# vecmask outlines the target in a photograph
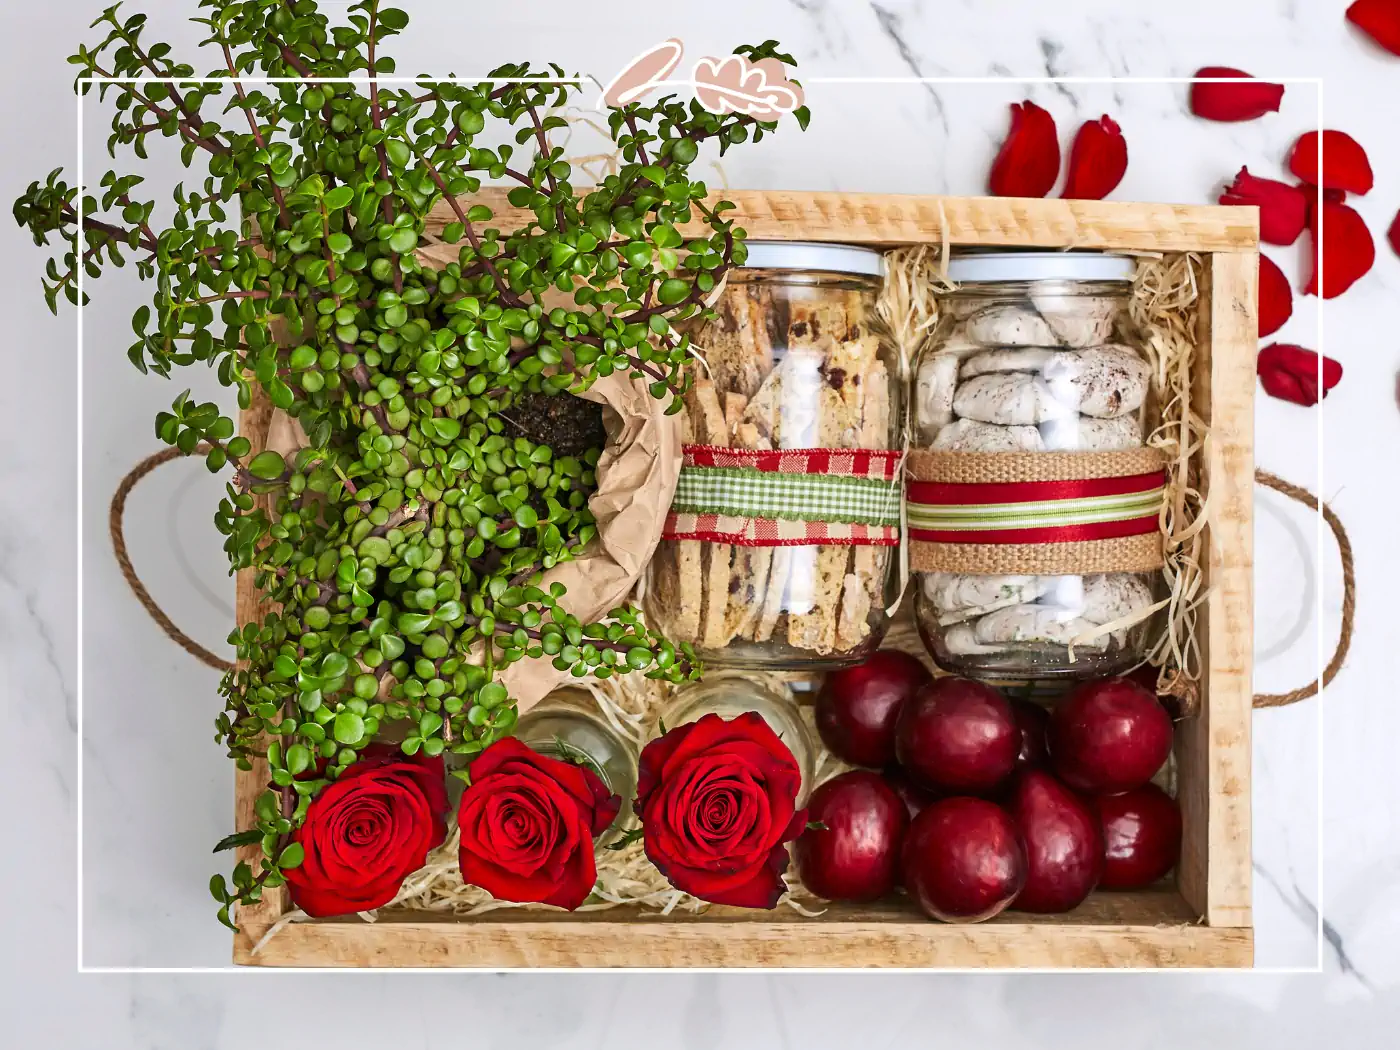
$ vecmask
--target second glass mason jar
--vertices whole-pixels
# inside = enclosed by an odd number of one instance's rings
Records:
[[[704,367],[697,367],[682,417],[685,461],[663,537],[649,568],[644,606],[650,623],[676,643],[689,642],[710,666],[764,669],[824,669],[857,663],[878,646],[886,628],[899,525],[898,461],[903,447],[900,360],[876,315],[884,262],[879,251],[847,245],[790,242],[748,242],[746,263],[732,270],[714,308],[718,316],[691,334]]]
[[[1130,258],[1096,253],[982,252],[952,257],[947,274],[957,289],[940,297],[940,320],[916,360],[912,434],[913,448],[958,453],[1126,452],[1141,449],[1158,420],[1150,367],[1128,315],[1135,266]],[[969,676],[1022,678],[1085,677],[1123,672],[1144,658],[1150,624],[1138,618],[1155,601],[1161,575],[1154,571],[1047,574],[1031,568],[1009,572],[917,572],[914,583],[917,621],[926,645],[941,668]],[[1024,526],[1046,522],[1093,523],[1104,511],[1095,506],[1057,504],[1058,519],[1044,519],[1045,507],[1029,501],[1047,498],[1004,492],[994,506],[938,508],[941,529],[959,529],[963,513],[979,537],[991,530],[1021,529],[1028,543],[1036,530]],[[910,497],[910,530],[920,529],[920,511]],[[929,533],[952,540],[954,532]],[[1029,567],[1035,547],[1026,546]]]
[[[520,742],[538,753],[586,767],[596,773],[608,789],[622,798],[622,806],[611,827],[619,827],[630,812],[636,787],[637,767],[637,749],[605,720],[595,698],[586,690],[571,686],[564,686],[553,691],[519,718],[514,734]]]

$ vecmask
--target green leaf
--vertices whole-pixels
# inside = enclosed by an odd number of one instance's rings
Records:
[[[297,868],[302,864],[305,858],[305,848],[300,842],[292,842],[285,847],[277,858],[277,867],[282,870]]]
[[[467,218],[469,222],[476,223],[486,222],[493,218],[493,213],[492,209],[484,205],[474,205],[467,211]]]
[[[351,251],[353,247],[353,242],[349,235],[342,233],[333,233],[327,239],[327,245],[334,254],[339,255],[343,255]]]
[[[683,301],[690,295],[691,287],[689,283],[677,278],[669,278],[661,283],[657,293],[658,300],[664,305],[674,305]]]
[[[281,477],[286,469],[285,462],[280,454],[271,450],[267,450],[254,457],[247,465],[248,471],[255,477],[266,480],[273,480]]]
[[[262,833],[255,829],[233,833],[222,838],[214,847],[212,852],[216,853],[226,850],[256,843],[261,839]],[[222,876],[215,876],[222,884]]]
[[[484,708],[495,708],[506,702],[508,698],[508,692],[505,686],[498,682],[490,682],[483,686],[478,693],[478,701]]]
[[[311,754],[308,748],[300,744],[294,744],[287,748],[286,759],[286,765],[289,772],[294,776],[299,775],[311,766]]]
[[[624,832],[605,848],[612,851],[620,851],[643,837],[643,829],[640,827],[635,827]]]
[[[352,745],[360,743],[364,737],[365,729],[364,722],[361,716],[352,711],[344,710],[335,716],[332,732],[335,740],[343,745]]]
[[[404,613],[399,615],[397,625],[400,630],[409,635],[421,634],[429,630],[433,624],[433,617],[418,613]]]
[[[341,210],[350,204],[354,196],[353,188],[347,185],[340,185],[327,192],[323,198],[323,203],[328,210]]]

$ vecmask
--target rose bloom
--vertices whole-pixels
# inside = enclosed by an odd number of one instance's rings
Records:
[[[712,903],[761,908],[774,908],[785,888],[781,877],[790,860],[784,843],[797,837],[805,827],[806,813],[796,807],[802,773],[792,753],[760,715],[748,711],[728,721],[713,713],[676,728],[648,744],[641,755],[635,808],[642,825],[646,855],[675,887]]]
[[[470,765],[470,783],[459,803],[460,867],[464,883],[481,887],[498,899],[519,902],[538,902],[574,910],[590,895],[596,879],[593,839],[614,821],[622,803],[591,769],[536,753],[514,738],[504,738],[484,750]]]
[[[302,864],[285,872],[293,902],[311,916],[324,917],[374,909],[390,902],[407,875],[424,865],[428,852],[445,840],[447,800],[443,759],[404,755],[398,748],[372,744],[356,762],[325,787],[311,804],[304,823],[293,832],[293,841],[301,843],[306,853]]]

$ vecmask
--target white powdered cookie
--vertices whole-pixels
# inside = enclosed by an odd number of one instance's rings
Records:
[[[933,440],[941,428],[953,421],[953,403],[959,367],[959,357],[940,353],[925,357],[920,363],[915,386],[916,410],[920,441],[927,443]]]
[[[986,655],[1000,652],[1007,648],[1005,645],[986,645],[978,642],[971,624],[962,623],[952,627],[942,633],[941,639],[943,645],[951,655]]]
[[[1081,635],[1093,630],[1096,625],[1083,617],[1070,615],[1066,610],[1052,606],[1036,604],[1022,604],[999,609],[984,616],[973,623],[974,637],[979,644],[988,645],[1023,642],[1043,642],[1067,644]],[[1084,644],[1086,648],[1105,648],[1109,639],[1101,637]]]
[[[1085,576],[1084,581],[1084,605],[1081,614],[1082,618],[1096,625],[1102,625],[1135,615],[1153,604],[1151,588],[1135,573],[1109,573]]]
[[[967,419],[959,419],[939,430],[931,445],[934,450],[978,452],[1043,451],[1045,446],[1040,432],[1035,426],[1004,426]]]
[[[1078,348],[1102,344],[1111,337],[1115,315],[1121,308],[1119,302],[1111,298],[1092,296],[1055,295],[1051,296],[1033,296],[1032,301],[1059,343],[1070,347]]]
[[[925,597],[933,604],[941,623],[947,624],[973,618],[1004,607],[1031,602],[1046,592],[1049,578],[1032,575],[988,575],[933,572],[924,575],[922,584]]]
[[[959,375],[965,379],[985,374],[1015,372],[1039,372],[1058,351],[1041,348],[1026,348],[983,351],[966,359],[959,370]]]
[[[1057,399],[1050,386],[1039,375],[1024,373],[999,373],[977,376],[960,384],[954,397],[954,411],[959,417],[1001,425],[1029,425],[1074,414],[1074,408]]]
[[[1059,354],[1043,368],[1042,376],[1054,400],[1086,415],[1101,418],[1115,418],[1134,411],[1143,405],[1150,384],[1150,367],[1132,349],[1116,345],[1107,345]]]
[[[964,324],[963,332],[968,340],[987,347],[1058,346],[1059,341],[1045,318],[1033,310],[1018,304],[999,304],[986,307],[971,315]]]

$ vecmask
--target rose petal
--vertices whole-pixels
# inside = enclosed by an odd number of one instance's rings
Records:
[[[988,186],[992,195],[1007,197],[1044,197],[1054,186],[1060,171],[1060,152],[1054,118],[1046,111],[1028,100],[1011,105],[1011,124],[1009,132],[992,166]]]
[[[1374,178],[1366,153],[1357,141],[1344,132],[1329,129],[1321,132],[1322,170],[1319,176],[1319,134],[1315,131],[1304,133],[1296,142],[1289,156],[1289,169],[1299,178],[1310,185],[1360,194],[1366,194],[1373,186]]]
[[[1118,124],[1105,114],[1097,121],[1086,121],[1078,131],[1072,147],[1067,182],[1061,197],[1068,199],[1103,199],[1119,185],[1125,173],[1128,161],[1127,145]]]
[[[1379,45],[1394,54],[1400,55],[1400,0],[1358,0],[1347,9],[1346,18],[1374,40]]]
[[[1370,270],[1375,260],[1375,245],[1369,230],[1361,216],[1348,205],[1324,202],[1320,213],[1315,209],[1310,223],[1314,244],[1314,272],[1304,290],[1305,294],[1318,295],[1319,267],[1321,272],[1323,298],[1333,298],[1340,295]],[[1318,264],[1319,225],[1319,213],[1321,217],[1321,260]]]
[[[1191,85],[1189,103],[1192,114],[1206,119],[1228,122],[1251,120],[1270,112],[1278,112],[1284,91],[1283,85],[1255,80],[1250,74],[1228,67],[1203,67],[1193,75],[1198,78],[1210,79],[1229,78],[1240,83],[1202,82],[1198,80]]]
[[[1396,216],[1389,228],[1387,236],[1390,244],[1397,255],[1400,255],[1400,211]]]
[[[1261,255],[1258,294],[1258,315],[1259,334],[1261,338],[1276,332],[1292,316],[1293,300],[1290,284],[1283,272],[1269,257]]]
[[[1278,181],[1254,176],[1243,166],[1232,184],[1219,196],[1218,204],[1254,206],[1260,209],[1260,238],[1267,243],[1284,246],[1293,244],[1306,226],[1308,213],[1308,195],[1299,187]]]
[[[1272,397],[1307,406],[1318,404],[1318,386],[1319,355],[1315,352],[1292,344],[1272,344],[1259,351],[1257,368],[1263,388]],[[1323,356],[1321,360],[1322,396],[1326,395],[1342,378],[1343,370],[1341,364],[1332,358]]]

